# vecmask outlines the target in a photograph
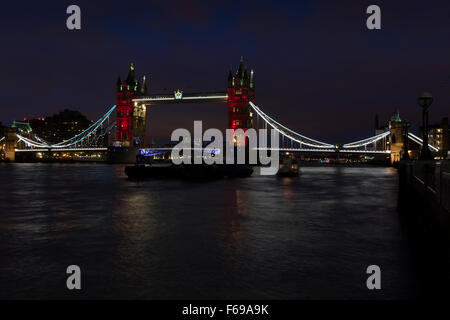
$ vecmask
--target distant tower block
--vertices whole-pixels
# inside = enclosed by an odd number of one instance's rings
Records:
[[[253,69],[249,75],[244,66],[243,58],[241,56],[240,65],[235,75],[233,75],[231,69],[228,76],[228,87],[227,91],[228,95],[228,128],[233,129],[240,129],[246,130],[253,127],[253,115],[251,111],[251,108],[248,101],[255,102],[255,87]]]
[[[128,76],[126,80],[122,82],[119,75],[117,83],[116,105],[117,115],[117,123],[116,144],[127,147],[130,146],[143,147],[145,143],[146,113],[146,108],[144,105],[140,106],[135,106],[132,101],[133,99],[147,94],[146,78],[144,76],[141,84],[136,78],[133,64],[131,64]]]

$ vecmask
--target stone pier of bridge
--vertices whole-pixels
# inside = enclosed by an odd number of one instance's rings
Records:
[[[5,160],[10,161],[15,161],[15,150],[17,145],[18,139],[16,135],[16,130],[13,128],[6,128],[6,129],[3,134],[5,138],[2,142],[2,146],[3,152],[5,156]]]

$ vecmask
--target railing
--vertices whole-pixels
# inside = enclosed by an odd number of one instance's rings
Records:
[[[450,211],[450,173],[448,172],[441,172],[441,188],[440,192],[441,196],[441,205],[448,211]]]
[[[429,195],[433,200],[448,212],[450,213],[450,160],[440,162],[426,161],[418,161],[414,163],[408,164],[408,171],[413,181],[409,182],[423,189],[425,196]]]

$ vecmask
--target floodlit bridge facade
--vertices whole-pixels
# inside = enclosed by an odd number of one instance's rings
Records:
[[[128,76],[125,81],[121,81],[120,76],[117,82],[116,104],[111,108],[87,129],[67,140],[56,143],[49,143],[36,136],[26,136],[16,132],[14,152],[19,153],[42,152],[105,152],[109,149],[100,142],[116,133],[114,139],[110,139],[114,148],[129,150],[138,150],[147,146],[145,142],[147,107],[163,104],[190,103],[209,103],[214,102],[227,104],[228,116],[227,128],[236,130],[241,128],[244,132],[250,128],[259,129],[272,129],[278,132],[280,140],[277,147],[258,148],[262,150],[267,149],[274,151],[329,155],[343,154],[384,155],[392,161],[399,161],[408,143],[420,146],[423,140],[409,132],[405,132],[402,124],[392,122],[387,129],[371,137],[348,143],[337,145],[317,140],[306,136],[289,128],[273,118],[255,103],[255,82],[253,70],[247,72],[242,57],[236,73],[229,72],[226,91],[216,92],[187,93],[179,90],[169,94],[147,94],[147,85],[145,76],[140,83],[136,77],[133,64],[131,65]],[[0,137],[0,150],[7,150],[6,142],[11,143],[11,137]],[[430,150],[434,152],[440,151],[436,147],[429,145]],[[115,121],[111,120],[115,114]]]

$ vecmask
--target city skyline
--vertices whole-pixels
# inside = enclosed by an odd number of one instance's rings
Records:
[[[66,108],[77,110],[95,120],[114,102],[115,85],[118,74],[125,76],[130,62],[134,62],[138,76],[147,75],[149,93],[169,92],[179,89],[189,92],[225,90],[229,68],[235,70],[238,59],[243,55],[247,67],[254,70],[257,84],[256,103],[264,106],[270,115],[292,128],[315,138],[337,143],[371,135],[375,113],[383,121],[399,108],[400,114],[418,127],[421,113],[416,98],[423,91],[431,91],[436,100],[430,111],[430,122],[437,122],[448,114],[450,81],[448,55],[449,43],[442,40],[448,29],[448,17],[440,5],[423,9],[419,2],[408,2],[407,6],[380,2],[383,11],[382,30],[370,31],[365,26],[365,4],[336,3],[324,2],[312,4],[305,2],[278,7],[264,2],[241,5],[211,4],[206,7],[199,3],[165,5],[153,2],[120,4],[115,2],[93,4],[81,1],[83,19],[82,30],[70,31],[65,28],[65,3],[58,6],[30,4],[33,13],[12,14],[21,8],[12,3],[8,4],[10,15],[1,20],[10,31],[4,35],[11,45],[1,53],[3,68],[9,76],[1,80],[4,107],[0,118],[4,124],[26,117],[37,117],[53,114]],[[226,128],[226,108],[220,105],[196,105],[176,106],[157,106],[148,111],[150,136],[161,136],[178,127],[186,127],[194,121],[201,119],[211,127]],[[418,40],[424,38],[428,41],[426,46],[421,46]],[[33,98],[32,103],[16,97]]]

